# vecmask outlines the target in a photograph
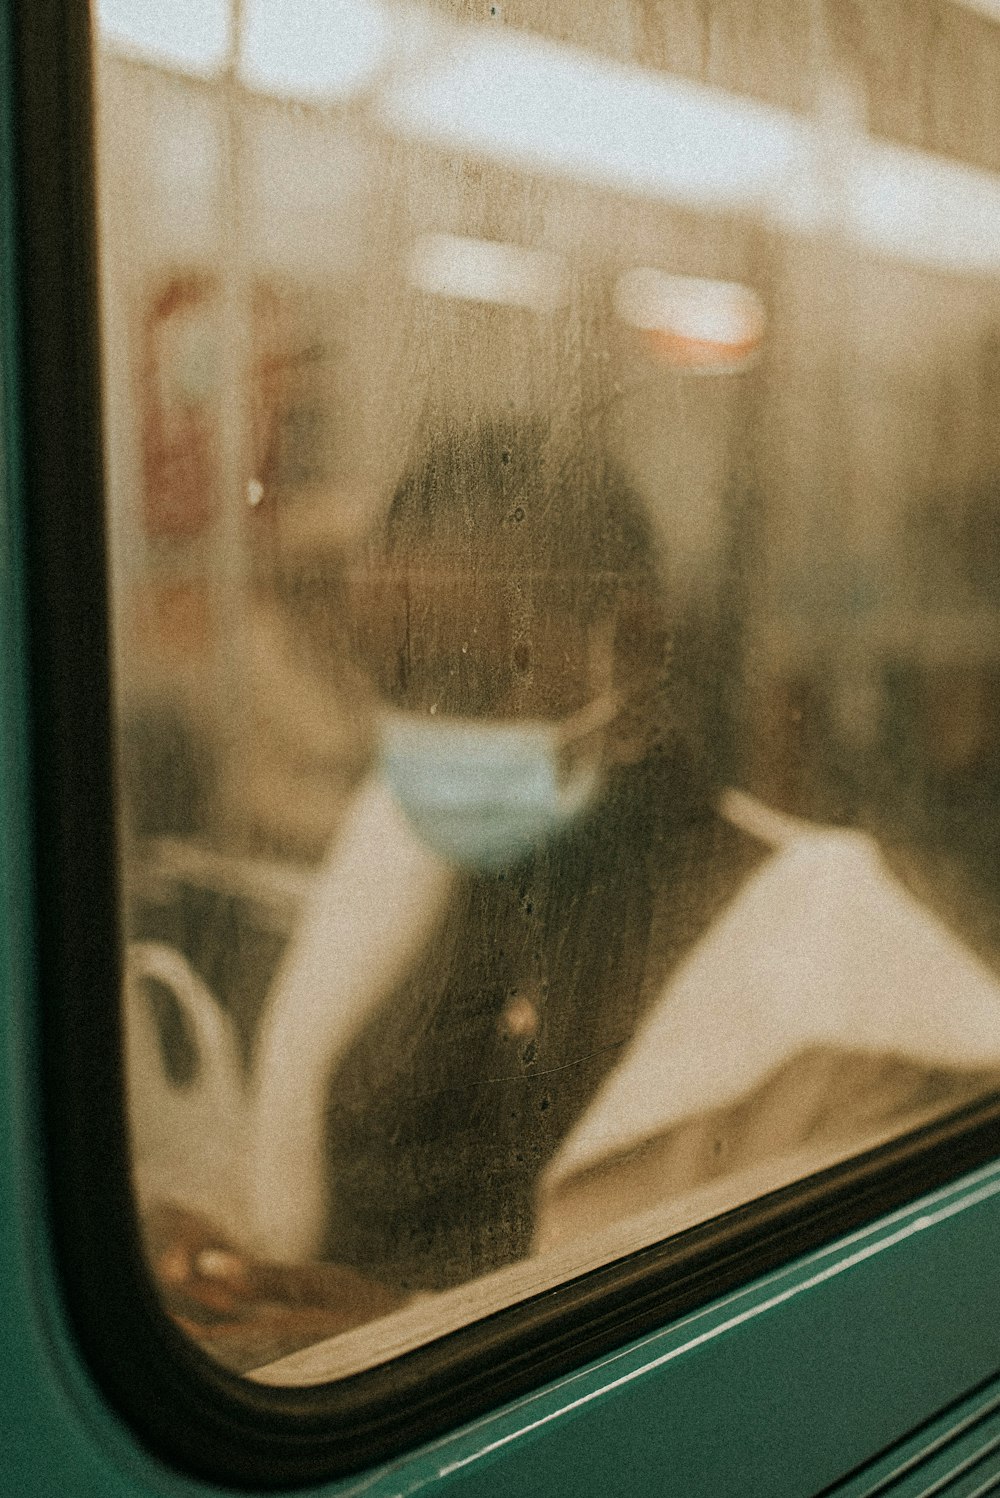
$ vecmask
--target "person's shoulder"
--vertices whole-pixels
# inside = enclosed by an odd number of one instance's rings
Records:
[[[744,791],[729,786],[718,797],[718,814],[727,822],[752,836],[777,854],[793,853],[801,859],[815,863],[829,861],[833,863],[881,862],[878,841],[864,829],[823,824],[773,807]]]
[[[861,891],[884,896],[896,890],[896,883],[875,837],[861,829],[832,826],[799,818],[774,809],[740,791],[728,790],[719,799],[720,816],[764,845],[765,856],[737,893],[727,915],[739,925],[749,916],[753,926],[743,939],[771,942],[781,928],[794,926],[798,934],[797,947],[814,927],[826,928],[844,905],[856,905]]]

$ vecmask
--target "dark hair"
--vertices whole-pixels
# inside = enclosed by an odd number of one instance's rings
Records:
[[[399,483],[387,516],[381,543],[388,557],[400,556],[414,546],[448,555],[462,552],[478,562],[501,561],[519,581],[559,594],[567,589],[572,607],[589,619],[605,611],[628,593],[647,599],[663,597],[650,526],[641,502],[618,465],[603,450],[566,456],[555,452],[541,424],[512,425],[485,422],[456,429],[438,429]]]
[[[370,559],[404,562],[415,553],[493,574],[501,585],[543,609],[571,615],[586,625],[607,619],[613,631],[617,682],[633,699],[642,699],[650,722],[666,722],[671,625],[655,539],[646,509],[618,463],[602,449],[560,453],[543,424],[483,421],[450,428],[439,425],[424,443],[397,488],[383,524],[368,538]]]
[[[658,746],[680,748],[707,788],[719,781],[725,750],[714,706],[724,665],[717,620],[703,600],[697,609],[675,607],[666,582],[663,549],[646,504],[615,457],[600,442],[568,444],[542,422],[487,419],[449,423],[439,418],[424,425],[412,458],[386,509],[359,545],[355,558],[376,581],[382,565],[406,564],[419,555],[462,570],[471,568],[529,599],[539,612],[572,616],[586,625],[606,620],[612,632],[616,685],[627,699],[619,726],[643,753]],[[342,585],[347,558],[341,544],[326,545],[320,540],[285,569],[279,592],[282,606],[318,670],[344,677],[347,651],[386,688],[380,673],[392,671],[365,639],[366,621],[355,617]]]
[[[652,522],[649,506],[603,442],[579,442],[571,448],[540,422],[484,420],[452,425],[437,421],[398,485],[386,515],[367,540],[370,559],[402,562],[417,551],[494,572],[545,608],[567,612],[587,624],[605,618],[613,628],[616,683],[627,699],[622,726],[645,751],[660,746],[681,749],[708,793],[725,772],[729,738],[721,729],[717,704],[730,653],[725,650],[718,601],[703,597],[695,605],[674,603],[667,584],[665,547]]]

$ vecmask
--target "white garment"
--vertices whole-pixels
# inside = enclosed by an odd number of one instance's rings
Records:
[[[408,971],[439,926],[456,878],[455,870],[417,838],[385,784],[374,776],[364,784],[347,811],[344,825],[321,868],[269,998],[255,1052],[249,1118],[247,1161],[247,1218],[241,1241],[264,1257],[287,1261],[307,1259],[319,1250],[327,1193],[324,1125],[331,1066]]]
[[[133,1181],[141,1205],[172,1200],[225,1224],[242,1219],[244,1194],[241,1172],[236,1167],[245,1133],[245,1110],[238,1045],[229,1018],[180,952],[157,942],[132,943],[127,952],[123,1002],[129,1134]],[[151,981],[173,995],[185,1020],[192,1045],[193,1073],[180,1084],[168,1075],[162,1039],[148,990]]]
[[[126,987],[126,1057],[134,1171],[142,1200],[169,1200],[205,1214],[233,1242],[270,1260],[290,1262],[311,1258],[319,1248],[326,1203],[325,1112],[331,1066],[412,965],[443,917],[456,874],[415,836],[385,785],[374,776],[359,789],[316,877],[270,993],[255,1046],[249,1078],[244,1078],[232,1023],[180,954],[152,944],[134,945],[129,952],[130,980]],[[165,1074],[163,1052],[142,982],[150,977],[171,989],[193,1033],[198,1065],[193,1083],[178,1089]]]
[[[1000,982],[941,922],[904,890],[885,866],[876,843],[863,833],[815,826],[771,812],[740,793],[727,792],[719,808],[731,820],[775,847],[675,972],[632,1039],[626,1053],[551,1162],[540,1187],[541,1199],[551,1198],[572,1179],[670,1131],[691,1118],[740,1102],[795,1056],[814,1049],[830,1048],[898,1058],[935,1069],[980,1070],[1000,1067]]]
[[[930,1067],[981,1070],[1000,1066],[1000,986],[988,969],[893,879],[870,837],[796,823],[729,791],[720,808],[732,820],[776,848],[678,968],[587,1111],[563,1143],[539,1186],[543,1203],[583,1173],[696,1117],[747,1097],[785,1063],[810,1048],[829,1047],[904,1058]],[[126,1002],[130,1109],[137,1180],[143,1197],[166,1196],[204,1212],[235,1241],[272,1260],[308,1259],[318,1249],[327,1192],[323,1117],[331,1066],[426,947],[446,912],[456,873],[418,840],[385,787],[374,778],[360,789],[316,879],[268,1000],[248,1082],[244,1083],[231,1024],[177,953],[149,946],[133,948]],[[167,1080],[140,979],[150,976],[172,988],[192,1024],[201,1063],[195,1084],[180,1092]]]

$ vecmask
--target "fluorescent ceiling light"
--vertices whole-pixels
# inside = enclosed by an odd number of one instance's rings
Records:
[[[686,338],[707,342],[738,344],[757,339],[763,333],[764,311],[760,297],[749,288],[737,283],[674,275],[650,268],[638,268],[624,274],[618,281],[615,291],[615,307],[620,317],[639,330],[653,332],[669,331]]]
[[[643,267],[623,273],[615,286],[614,301],[617,316],[642,336],[651,354],[694,374],[737,372],[749,366],[759,353],[766,324],[765,306],[757,293],[743,284],[670,274],[658,269]]]
[[[1000,273],[1000,177],[947,159],[872,140],[865,143],[847,180],[846,216],[848,236],[889,257],[956,272]]]
[[[392,130],[446,148],[488,155],[514,167],[575,177],[600,186],[700,207],[756,205],[794,162],[797,140],[792,116],[686,81],[619,65],[526,33],[502,32],[483,27],[456,27],[422,62],[388,81],[378,100],[381,116]]]
[[[387,7],[353,0],[244,0],[240,72],[246,86],[281,97],[328,103],[348,96],[367,84],[375,70],[386,61],[390,25]],[[96,24],[101,43],[115,50],[181,72],[203,77],[217,76],[227,63],[230,47],[233,0],[96,0]]]
[[[695,209],[742,213],[795,234],[829,233],[903,263],[955,272],[1000,273],[1000,176],[846,131],[839,139],[810,119],[660,73],[618,64],[535,35],[482,25],[456,25],[429,11],[362,0],[246,0],[241,76],[252,88],[286,99],[337,102],[365,88],[384,127],[404,138],[605,189]],[[101,35],[113,45],[184,70],[208,73],[225,63],[230,5],[218,0],[97,0]],[[985,2],[976,9],[1000,12],[1000,0]]]
[[[422,236],[414,244],[409,261],[410,282],[425,293],[463,300],[530,308],[541,311],[551,310],[565,300],[567,277],[565,261],[556,255],[511,244],[442,234]]]
[[[210,77],[224,66],[229,52],[231,9],[230,0],[96,0],[95,17],[98,34],[102,42],[137,57],[190,74]]]
[[[389,74],[376,103],[384,123],[399,136],[492,159],[498,163],[692,208],[746,213],[795,234],[835,233],[847,241],[908,264],[953,272],[1000,273],[1000,176],[947,159],[874,140],[857,133],[829,134],[821,123],[683,80],[606,61],[535,36],[475,27],[452,27],[448,38],[402,72]]]
[[[1000,0],[954,0],[960,7],[972,10],[994,20],[1000,19]]]
[[[241,65],[242,80],[253,89],[308,101],[330,102],[347,97],[367,84],[387,58],[390,27],[388,15],[384,7],[346,0],[245,0]]]

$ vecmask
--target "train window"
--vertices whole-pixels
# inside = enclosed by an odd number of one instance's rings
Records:
[[[1000,1091],[998,579],[1000,164],[986,100],[1000,70],[1000,31],[981,15],[940,5],[924,33],[911,6],[827,5],[456,3],[103,1],[97,12],[95,68],[107,478],[121,794],[125,1073],[134,1198],[151,1278],[170,1318],[215,1361],[259,1384],[295,1386],[345,1379],[674,1236],[944,1124]],[[961,120],[949,113],[959,53],[984,82]]]

